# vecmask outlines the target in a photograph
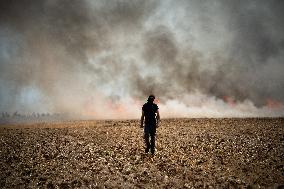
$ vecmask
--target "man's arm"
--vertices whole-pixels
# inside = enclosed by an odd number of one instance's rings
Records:
[[[145,118],[144,114],[144,111],[142,109],[141,122],[140,127],[143,128],[144,116]]]
[[[157,122],[157,127],[159,127],[160,119],[159,109],[158,111],[157,109],[157,114],[156,118]]]

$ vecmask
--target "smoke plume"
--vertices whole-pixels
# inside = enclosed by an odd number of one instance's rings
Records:
[[[36,0],[1,0],[0,8],[0,112],[11,112],[18,111],[23,113],[42,112],[67,113],[85,118],[137,118],[141,110],[141,106],[150,94],[154,94],[158,99],[162,117],[203,117],[284,116],[284,111],[284,2],[280,0],[257,0],[247,1],[231,0],[201,1],[197,0],[183,1],[156,1],[152,0],[140,1],[112,0],[108,1],[74,0]]]

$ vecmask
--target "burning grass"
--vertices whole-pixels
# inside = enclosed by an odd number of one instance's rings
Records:
[[[259,119],[173,119],[163,120],[157,134],[157,153],[153,156],[144,154],[143,131],[139,127],[139,120],[107,121],[73,121],[58,123],[48,123],[2,126],[0,130],[0,188],[36,188],[40,187],[53,188],[101,188],[105,187],[112,188],[202,188],[207,187],[211,188],[246,187],[256,188],[261,187],[283,187],[284,181],[284,118],[271,119],[267,118]]]

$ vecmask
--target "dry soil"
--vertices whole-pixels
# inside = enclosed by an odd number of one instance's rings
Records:
[[[69,121],[53,123],[42,123],[7,125],[0,126],[0,188],[283,188],[284,180],[284,118],[267,118],[233,119],[171,119],[163,120],[157,131],[157,150],[154,156],[144,153],[143,130],[139,128],[139,120],[101,121]]]

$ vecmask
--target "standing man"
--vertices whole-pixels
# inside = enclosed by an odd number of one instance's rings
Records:
[[[155,96],[154,95],[150,95],[148,98],[147,103],[144,104],[142,108],[141,125],[140,127],[143,128],[144,117],[145,117],[144,136],[146,146],[145,151],[147,153],[148,153],[150,149],[152,154],[154,154],[155,150],[155,140],[156,128],[159,127],[160,117],[157,104],[154,103]],[[150,136],[151,140],[149,142],[149,138]]]

